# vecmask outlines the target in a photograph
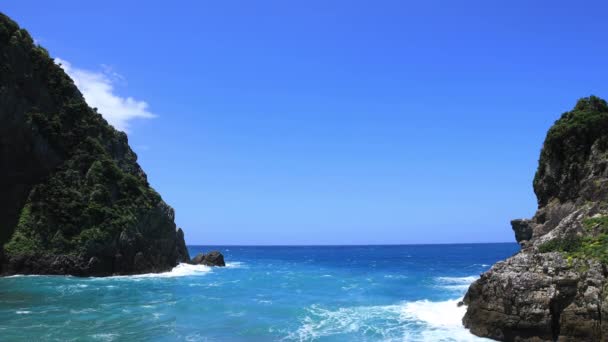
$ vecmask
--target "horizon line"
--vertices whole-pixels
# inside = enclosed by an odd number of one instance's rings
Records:
[[[466,245],[489,244],[517,244],[517,241],[504,241],[502,242],[458,242],[450,243],[452,242],[440,243],[404,243],[382,244],[186,244],[187,247],[210,246],[235,247],[358,247],[389,246],[422,246],[445,245]]]

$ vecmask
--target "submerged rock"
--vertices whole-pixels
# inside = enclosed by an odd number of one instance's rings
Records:
[[[207,254],[200,253],[195,256],[191,261],[191,263],[197,265],[199,264],[209,266],[221,266],[221,267],[225,266],[224,256],[218,251],[212,251]]]
[[[137,155],[130,149],[126,134],[115,129],[94,109],[89,107],[74,83],[61,67],[55,63],[46,50],[35,43],[28,33],[6,16],[0,13],[0,194],[0,261],[0,274],[69,274],[82,276],[143,273],[168,271],[181,262],[187,262],[189,258],[182,232],[174,224],[174,212],[150,186],[144,173],[137,162]]]
[[[473,334],[503,341],[608,341],[608,323],[604,322],[608,313],[608,103],[594,96],[580,100],[572,111],[565,113],[548,132],[539,161],[539,167],[534,180],[534,188],[540,207],[532,219],[511,221],[517,242],[522,246],[522,250],[506,260],[496,264],[471,285],[463,301],[468,307],[462,322]]]

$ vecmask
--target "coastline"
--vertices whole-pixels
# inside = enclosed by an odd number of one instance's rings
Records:
[[[501,253],[495,253],[496,245],[457,246],[391,247],[365,247],[357,246],[301,248],[295,247],[241,247],[227,246],[219,249],[226,255],[228,262],[225,268],[183,264],[166,273],[92,278],[53,276],[19,276],[0,279],[2,286],[16,297],[26,298],[38,293],[57,300],[48,306],[33,302],[14,303],[10,308],[0,306],[0,318],[7,322],[7,337],[18,327],[36,321],[50,329],[53,323],[45,321],[43,314],[75,322],[61,337],[70,337],[70,332],[94,335],[103,330],[115,336],[107,340],[118,340],[132,334],[141,339],[154,335],[172,339],[202,340],[209,338],[237,341],[251,339],[280,340],[366,340],[370,339],[424,341],[441,339],[455,341],[484,341],[468,333],[461,323],[465,308],[457,305],[470,282],[493,261],[508,256],[517,246],[509,243]],[[96,328],[78,324],[81,319],[101,322]],[[210,246],[188,246],[191,253],[207,250]],[[206,321],[204,327],[195,322]],[[493,250],[496,256],[488,256]],[[101,298],[113,298],[107,302]]]

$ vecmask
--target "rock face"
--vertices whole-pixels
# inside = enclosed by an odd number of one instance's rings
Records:
[[[196,265],[201,264],[199,265],[214,266],[221,266],[221,267],[225,266],[224,256],[218,251],[212,251],[207,254],[200,253],[194,257],[191,261],[191,263]]]
[[[462,323],[474,334],[503,341],[608,341],[608,268],[608,104],[603,100],[592,96],[579,100],[573,111],[565,112],[549,131],[540,156],[539,167],[534,180],[534,189],[538,199],[539,208],[532,220],[512,220],[512,226],[522,250],[508,259],[496,264],[469,288],[464,300],[468,307]]]
[[[73,82],[49,56],[45,49],[35,44],[29,34],[0,12],[0,194],[0,274],[30,273],[45,274],[102,275],[168,271],[179,262],[187,262],[189,258],[181,229],[176,229],[173,211],[149,185],[145,174],[138,164],[136,155],[129,147],[126,134],[118,131],[108,124],[96,110],[89,107]]]

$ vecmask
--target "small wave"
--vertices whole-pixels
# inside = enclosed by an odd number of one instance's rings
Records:
[[[23,277],[28,278],[47,277],[51,278],[52,277],[59,278],[57,277],[74,278],[74,276],[70,275],[53,275],[35,274],[14,274],[16,275],[5,276],[1,277],[6,279],[11,278],[21,278]]]
[[[385,277],[383,278],[392,279],[404,279],[408,278],[408,276],[399,274],[388,274],[383,276]]]
[[[464,277],[438,277],[434,279],[437,284],[437,286],[448,291],[456,293],[461,296],[467,291],[471,283],[479,278],[476,276],[468,276]]]
[[[479,278],[478,276],[468,276],[464,277],[436,277],[435,280],[440,283],[447,284],[464,284],[468,285],[470,284]]]
[[[234,312],[230,311],[226,313],[226,314],[231,317],[241,317],[245,316],[246,313],[243,311]]]
[[[81,314],[95,312],[96,310],[92,308],[91,308],[80,309],[82,310],[71,309],[70,312],[72,314]]]
[[[24,310],[23,310],[16,311],[16,314],[21,315],[29,314],[33,313],[30,311]]]
[[[226,268],[248,268],[246,264],[245,263],[236,261],[237,262],[230,262],[226,263]]]
[[[112,333],[97,333],[99,334],[95,334],[91,335],[91,338],[95,340],[106,341],[112,341],[116,340],[119,336],[118,334]]]
[[[457,285],[441,285],[440,287],[447,290],[457,292],[466,292],[468,289],[470,285],[471,284],[459,284]]]
[[[358,288],[358,284],[349,284],[351,285],[342,286],[341,289],[345,291],[348,291]]]

